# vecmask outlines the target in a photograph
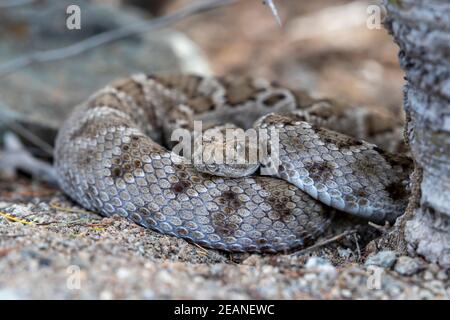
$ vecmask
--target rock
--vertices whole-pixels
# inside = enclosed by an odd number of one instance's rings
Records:
[[[242,262],[242,265],[250,266],[254,267],[259,265],[261,263],[261,259],[260,255],[254,254],[253,254],[248,257]]]
[[[330,261],[324,258],[313,256],[308,259],[305,265],[305,268],[308,269],[335,269],[333,265],[330,262]]]
[[[422,269],[422,265],[416,259],[406,256],[402,256],[400,257],[399,257],[395,266],[394,270],[398,273],[405,276],[410,276],[415,274],[421,270]]]
[[[397,258],[396,257],[396,253],[393,251],[385,250],[387,251],[381,251],[374,255],[369,257],[365,262],[365,266],[369,266],[371,265],[381,267],[386,269],[391,268],[394,264]]]
[[[437,279],[442,280],[442,281],[447,280],[449,279],[448,270],[442,270],[437,273]]]
[[[305,268],[309,269],[312,268],[316,268],[321,266],[330,265],[330,263],[327,259],[319,257],[313,256],[314,257],[310,257],[305,264]]]
[[[306,273],[302,277],[305,282],[305,286],[310,287],[311,292],[317,291],[321,287],[326,287],[330,283],[337,277],[338,273],[337,269],[332,265],[330,261],[324,258],[314,256],[309,258],[305,265]]]
[[[341,291],[341,295],[345,298],[347,299],[351,299],[352,297],[352,292],[350,290],[346,289],[345,289]]]
[[[427,271],[424,272],[423,279],[426,281],[430,281],[434,279],[434,277],[433,273],[427,270]]]
[[[338,253],[340,257],[347,259],[351,257],[353,253],[351,249],[347,248],[343,249],[344,248],[338,248]]]
[[[52,144],[56,130],[74,106],[86,99],[94,92],[113,80],[133,73],[178,72],[194,71],[200,74],[209,74],[210,70],[198,47],[184,35],[177,31],[165,29],[145,32],[124,38],[120,40],[99,46],[68,58],[28,66],[0,78],[0,137],[5,128],[5,124],[13,121],[17,121],[35,134]],[[40,1],[31,6],[22,6],[12,9],[1,9],[0,14],[0,71],[5,63],[29,53],[65,47],[102,32],[141,22],[149,18],[138,10],[99,4],[84,0],[77,1],[82,13],[81,30],[69,30],[66,26],[66,9],[74,1],[68,0],[60,1]]]

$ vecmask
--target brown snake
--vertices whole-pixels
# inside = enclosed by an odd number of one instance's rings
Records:
[[[393,126],[389,119],[378,121],[369,113],[362,115],[360,109],[351,109],[323,100],[314,100],[302,93],[263,80],[250,78],[205,78],[191,75],[151,76],[140,74],[114,83],[99,91],[76,109],[59,131],[55,150],[55,165],[60,185],[67,195],[84,207],[107,216],[118,214],[159,232],[186,239],[206,247],[230,251],[275,252],[298,249],[315,240],[328,227],[333,210],[339,210],[377,222],[393,221],[404,212],[409,196],[408,186],[412,163],[408,157],[389,153],[359,138],[382,136]],[[275,129],[279,139],[279,163],[273,176],[262,176],[261,171],[267,164],[262,161],[253,167],[195,165],[188,159],[175,154],[162,144],[169,145],[170,135],[176,129],[194,130],[194,120],[201,120],[205,130],[215,130],[226,123],[241,128]],[[328,129],[338,130],[355,138]]]

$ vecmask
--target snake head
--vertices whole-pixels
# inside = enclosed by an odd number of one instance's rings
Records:
[[[255,141],[248,141],[243,130],[227,123],[227,125],[219,126],[204,131],[201,143],[195,144],[194,151],[194,166],[198,171],[218,176],[229,177],[233,178],[247,176],[252,174],[259,168],[259,163],[257,160],[257,145]]]

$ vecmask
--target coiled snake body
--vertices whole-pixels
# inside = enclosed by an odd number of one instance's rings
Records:
[[[408,182],[412,164],[408,157],[388,153],[372,144],[325,128],[338,129],[355,136],[361,136],[357,122],[358,109],[348,110],[324,100],[314,101],[302,93],[261,80],[249,78],[204,78],[190,75],[150,76],[139,74],[112,84],[95,94],[73,112],[58,133],[55,151],[55,166],[61,188],[73,199],[84,207],[107,216],[118,214],[159,232],[187,239],[205,247],[230,251],[274,252],[295,250],[313,241],[327,228],[334,209],[357,215],[376,222],[392,221],[403,212],[408,200]],[[205,129],[214,128],[228,122],[245,129],[250,127],[276,129],[279,137],[279,166],[273,176],[261,176],[255,167],[248,172],[219,170],[209,173],[163,146],[164,139],[168,145],[173,129],[182,128],[192,132],[194,120],[201,120]],[[387,122],[375,122],[369,117],[372,122],[371,130],[383,133]]]

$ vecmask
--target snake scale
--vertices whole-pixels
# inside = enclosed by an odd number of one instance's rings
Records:
[[[393,221],[404,212],[409,197],[409,178],[412,168],[412,161],[407,156],[387,152],[373,144],[360,139],[366,135],[383,135],[391,126],[388,120],[378,120],[369,114],[360,118],[359,109],[348,109],[326,100],[313,100],[300,90],[293,90],[264,80],[247,77],[234,77],[209,78],[192,75],[151,75],[139,74],[115,82],[96,93],[76,108],[58,132],[55,150],[55,166],[60,186],[68,196],[84,207],[107,216],[118,214],[131,220],[142,226],[210,248],[236,252],[265,252],[270,253],[292,251],[312,243],[330,223],[333,212],[345,212],[376,222]],[[213,129],[225,123],[241,128],[253,128],[275,129],[279,138],[279,164],[273,176],[260,175],[263,161],[248,172],[219,170],[209,166],[211,172],[193,164],[188,158],[174,153],[170,148],[170,134],[178,127],[192,132],[195,120],[201,120],[206,129]],[[364,118],[364,125],[357,122]],[[362,134],[361,128],[368,129]]]

